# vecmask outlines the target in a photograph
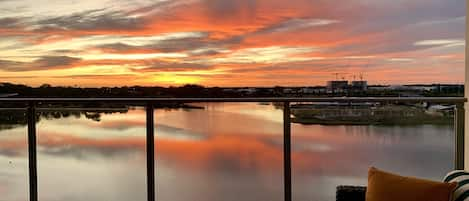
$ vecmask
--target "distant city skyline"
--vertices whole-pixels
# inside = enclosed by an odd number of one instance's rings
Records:
[[[227,87],[244,86],[309,86],[324,85],[327,81],[337,79],[360,80],[360,73],[371,84],[460,84],[464,83],[465,11],[465,0],[351,0],[347,1],[315,0],[188,0],[184,1],[116,0],[88,0],[72,1],[50,0],[2,0],[0,4],[0,82],[18,83],[35,86],[46,83],[56,86],[178,86],[186,84]]]

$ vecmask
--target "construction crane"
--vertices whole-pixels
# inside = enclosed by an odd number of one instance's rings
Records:
[[[333,73],[334,76],[335,74],[335,80],[337,80],[337,81],[341,79],[341,80],[345,80],[346,76],[347,73]]]

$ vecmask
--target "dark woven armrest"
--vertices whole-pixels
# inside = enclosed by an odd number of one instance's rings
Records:
[[[360,186],[339,186],[337,187],[336,196],[336,201],[365,201],[366,187]]]

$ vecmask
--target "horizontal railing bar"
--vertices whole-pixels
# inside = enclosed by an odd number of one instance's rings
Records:
[[[87,110],[95,112],[96,111],[122,111],[130,108],[123,108],[119,109],[115,108],[104,108],[95,107],[91,108],[75,107],[71,107],[69,108],[36,108],[36,111],[40,112],[41,111],[89,111]],[[26,108],[0,108],[0,111],[25,111],[28,109]]]
[[[119,108],[121,109],[113,108],[101,108],[97,107],[91,108],[75,108],[72,107],[68,108],[36,108],[37,111],[89,111],[87,110],[95,112],[96,111],[122,111],[130,108]]]
[[[25,111],[29,108],[0,108],[0,111]]]
[[[337,97],[315,98],[294,98],[296,97],[289,98],[285,97],[277,98],[274,97],[270,98],[0,98],[0,102],[39,102],[43,103],[56,102],[107,102],[105,103],[114,102],[122,102],[127,103],[131,102],[136,103],[145,103],[150,101],[154,103],[173,102],[391,102],[414,103],[419,102],[442,103],[462,103],[467,102],[467,99],[462,97]]]

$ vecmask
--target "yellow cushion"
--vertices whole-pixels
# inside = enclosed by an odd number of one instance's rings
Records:
[[[406,177],[382,171],[371,166],[368,173],[368,185],[366,195],[366,201],[450,201],[452,193],[455,189],[458,183],[446,183],[427,180],[410,177]]]

